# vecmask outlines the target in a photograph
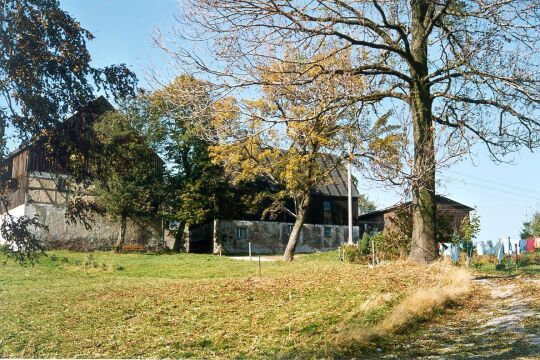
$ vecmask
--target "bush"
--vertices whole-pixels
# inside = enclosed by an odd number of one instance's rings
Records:
[[[371,245],[374,241],[376,249],[376,255],[377,259],[386,260],[393,260],[404,257],[408,254],[410,245],[410,239],[399,237],[391,233],[381,232],[377,232],[370,235],[369,239],[370,251],[371,253]]]
[[[362,255],[358,246],[356,245],[350,244],[347,244],[343,245],[343,252],[344,260],[351,263],[356,263],[360,261],[362,257]]]
[[[360,240],[358,244],[359,250],[362,255],[369,255],[370,253],[370,241],[368,233],[367,234],[367,230],[363,235],[361,240]]]

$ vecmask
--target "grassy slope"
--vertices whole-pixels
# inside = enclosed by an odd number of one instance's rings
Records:
[[[343,332],[358,333],[381,322],[396,305],[414,289],[443,287],[448,278],[440,269],[428,269],[400,263],[371,270],[366,267],[338,262],[336,252],[300,257],[293,263],[275,262],[262,264],[262,277],[258,276],[257,263],[202,255],[116,255],[109,253],[94,253],[91,260],[86,253],[54,252],[34,267],[23,268],[10,262],[0,266],[0,356],[42,357],[248,357],[337,356],[371,350],[356,347],[348,342],[347,348],[342,345]]]

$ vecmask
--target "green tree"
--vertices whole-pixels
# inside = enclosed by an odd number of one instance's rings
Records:
[[[97,196],[96,203],[112,217],[119,220],[119,229],[117,241],[115,245],[115,251],[121,251],[125,241],[125,236],[128,218],[138,221],[156,220],[158,204],[162,194],[162,180],[163,164],[159,158],[149,146],[142,135],[132,127],[126,113],[119,111],[106,114],[94,125],[99,150],[95,152],[96,158],[93,183]]]
[[[533,237],[540,237],[540,212],[535,212],[531,218],[531,220],[523,223],[523,228],[521,232],[521,239],[525,239]]]
[[[412,149],[405,177],[412,193],[413,228],[410,260],[426,263],[437,259],[435,173],[443,158],[454,159],[467,154],[475,142],[483,143],[492,157],[497,160],[523,146],[533,149],[540,146],[540,124],[537,119],[540,109],[540,93],[537,76],[540,66],[537,56],[540,44],[540,5],[537,1],[417,0],[399,0],[391,1],[369,0],[347,1],[339,0],[291,1],[213,0],[184,0],[184,20],[192,25],[193,37],[207,42],[213,63],[206,62],[201,54],[183,48],[176,52],[184,67],[188,66],[220,79],[226,89],[237,88],[244,89],[255,84],[283,87],[283,79],[276,75],[274,83],[260,75],[258,69],[277,59],[295,64],[302,63],[298,72],[283,71],[291,80],[287,85],[293,87],[310,83],[302,77],[307,67],[337,78],[363,76],[367,86],[352,90],[345,99],[382,111],[392,106],[404,110],[394,112],[395,120],[404,122]],[[286,59],[287,51],[315,51],[331,43],[335,48],[329,56],[349,53],[354,61],[341,68],[327,67],[328,57],[321,59],[311,57]],[[183,22],[182,32],[190,30]],[[338,95],[335,100],[342,100],[344,96]]]
[[[43,130],[58,124],[67,114],[72,113],[93,99],[95,91],[102,90],[118,98],[133,95],[136,83],[135,75],[124,65],[113,65],[102,68],[92,66],[91,57],[86,45],[94,36],[82,27],[76,20],[61,8],[58,0],[1,0],[0,6],[0,95],[2,102],[0,109],[0,155],[6,155],[8,138],[15,134],[23,140],[27,140],[38,134]],[[11,250],[19,253],[19,260],[25,259],[24,251],[32,258],[32,253],[41,251],[33,236],[23,240],[25,234],[29,234],[27,227],[36,226],[38,219],[29,219],[20,221],[7,215],[1,229],[4,239],[11,238]],[[5,209],[9,207],[7,197],[0,195],[0,201]],[[0,187],[4,190],[7,184],[2,180]]]
[[[138,99],[139,112],[145,116],[132,116],[133,126],[145,134],[152,146],[167,162],[164,183],[165,196],[160,211],[161,216],[167,221],[178,221],[179,225],[174,248],[179,251],[182,243],[182,236],[190,225],[203,223],[216,218],[228,218],[234,215],[234,203],[231,199],[232,195],[221,167],[211,162],[209,150],[210,141],[201,136],[199,126],[204,123],[208,126],[213,122],[226,121],[235,110],[227,108],[231,103],[226,100],[220,100],[213,96],[211,85],[192,76],[180,75],[169,84],[154,92],[145,94]],[[226,208],[221,204],[229,204]]]
[[[463,218],[460,227],[460,232],[463,239],[467,243],[466,256],[466,266],[469,267],[473,254],[473,241],[479,234],[481,229],[480,216],[475,212],[467,217]]]
[[[481,229],[480,217],[474,212],[468,217],[463,218],[460,227],[460,232],[463,239],[468,242],[471,242],[478,237]]]
[[[371,212],[376,210],[376,205],[366,196],[368,195],[360,194],[359,198],[358,199],[358,213],[359,215]]]
[[[134,74],[124,65],[113,65],[102,68],[97,68],[91,65],[91,57],[86,44],[95,37],[71,16],[61,8],[58,0],[1,0],[0,5],[0,87],[4,105],[0,108],[0,149],[3,153],[6,149],[6,130],[11,127],[18,131],[20,136],[28,138],[42,130],[57,124],[68,114],[74,112],[94,98],[95,91],[102,89],[117,97],[122,97],[134,94],[136,79]]]

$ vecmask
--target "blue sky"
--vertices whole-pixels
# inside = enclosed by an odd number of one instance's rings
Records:
[[[466,160],[439,174],[442,185],[437,191],[469,206],[476,207],[481,218],[482,228],[480,238],[484,240],[495,239],[501,236],[517,237],[523,221],[536,210],[540,210],[540,153],[531,153],[524,151],[513,156],[515,165],[502,164],[496,165],[488,157],[482,147],[475,148],[477,155],[474,161]],[[159,49],[153,47],[152,34],[158,27],[165,35],[176,23],[173,15],[178,12],[178,0],[61,0],[62,7],[68,11],[97,37],[89,46],[95,65],[100,66],[116,63],[126,63],[140,78],[142,86],[147,86],[145,76],[149,69],[154,69],[167,78],[176,71],[172,61]],[[364,193],[380,207],[390,206],[400,198],[391,190],[379,188],[360,179],[359,190]]]

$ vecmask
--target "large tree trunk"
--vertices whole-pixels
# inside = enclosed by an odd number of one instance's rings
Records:
[[[119,230],[117,241],[115,245],[115,252],[119,252],[121,251],[125,241],[125,237],[127,221],[127,217],[123,215],[122,215],[120,219]]]
[[[432,100],[427,76],[429,72],[428,67],[427,44],[427,37],[425,37],[425,17],[428,12],[429,1],[423,0],[412,1],[412,35],[411,50],[414,60],[410,65],[413,81],[411,91],[411,108],[413,124],[414,148],[414,158],[412,192],[412,218],[413,226],[411,250],[409,257],[410,260],[421,263],[429,263],[437,258],[437,251],[435,239],[436,230],[435,171],[434,130],[432,126]]]
[[[288,261],[292,261],[294,258],[294,254],[300,235],[303,225],[305,221],[310,202],[310,196],[308,195],[299,200],[298,203],[296,215],[296,219],[287,244],[284,254],[284,260]]]

